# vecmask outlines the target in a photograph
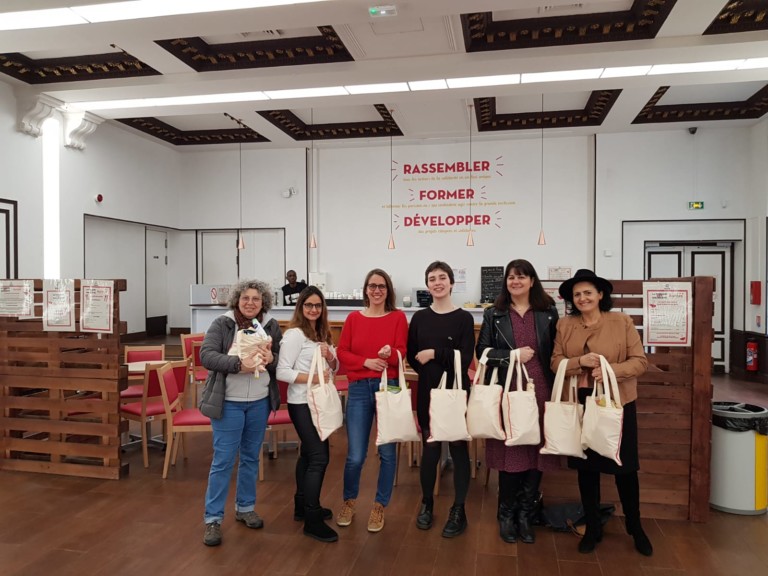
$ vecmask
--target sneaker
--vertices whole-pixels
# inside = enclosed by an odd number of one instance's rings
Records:
[[[248,528],[257,529],[262,528],[264,524],[262,519],[260,517],[255,511],[251,511],[247,512],[236,512],[235,516],[235,520],[244,523]]]
[[[354,506],[355,508],[355,499],[349,499],[345,500],[339,513],[337,516],[336,521],[337,525],[344,527],[350,525],[352,521],[353,517],[355,513]]]
[[[222,540],[222,535],[221,526],[219,522],[212,522],[205,525],[204,542],[205,546],[217,546],[221,544]]]
[[[376,502],[370,514],[367,528],[369,532],[377,532],[381,531],[384,526],[384,508],[382,504]]]

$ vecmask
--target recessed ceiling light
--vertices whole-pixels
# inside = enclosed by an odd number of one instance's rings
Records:
[[[633,66],[619,67],[605,68],[599,78],[615,78],[637,76],[644,76],[649,72],[652,66],[650,65],[645,65],[641,66]]]
[[[16,30],[85,24],[89,23],[88,22],[67,8],[39,10],[12,12],[0,14],[0,31]]]
[[[223,103],[257,101],[266,100],[267,96],[261,91],[255,92],[197,95],[178,97],[164,97],[82,102],[76,102],[68,104],[68,108],[88,111],[168,106],[193,105],[216,103]]]
[[[509,74],[507,75],[483,76],[479,77],[453,78],[446,80],[448,87],[453,89],[457,88],[478,87],[516,84],[520,83],[520,74]]]
[[[408,83],[403,82],[398,83],[388,83],[374,84],[360,85],[344,86],[349,93],[353,95],[362,94],[385,93],[390,92],[405,92],[409,91]]]
[[[521,79],[521,83],[534,83],[543,82],[566,81],[589,79],[594,79],[599,78],[604,68],[597,68],[595,69],[589,69],[562,71],[531,73],[522,74]]]
[[[381,5],[379,6],[373,6],[369,8],[368,12],[371,17],[388,17],[397,15],[397,9],[395,5]]]
[[[706,62],[685,63],[673,64],[664,64],[654,65],[647,75],[705,72],[734,70],[744,63],[743,59],[739,60],[716,61]]]
[[[408,82],[411,91],[434,90],[447,89],[448,87],[447,83],[445,79],[437,79],[433,80],[416,81]]]
[[[263,91],[272,100],[282,99],[316,97],[337,96],[345,96],[349,94],[343,86],[334,86],[332,87],[297,89],[293,89],[270,91]]]
[[[741,70],[746,69],[751,69],[764,68],[768,67],[768,58],[751,58],[744,61],[744,62],[737,68]]]

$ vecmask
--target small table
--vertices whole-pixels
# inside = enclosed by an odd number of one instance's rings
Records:
[[[147,360],[143,361],[130,362],[126,364],[128,368],[128,379],[142,379],[144,376],[146,366],[155,364],[160,365],[167,363],[165,360]]]

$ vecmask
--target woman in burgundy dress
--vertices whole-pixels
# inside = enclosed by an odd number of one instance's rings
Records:
[[[499,382],[504,382],[509,361],[510,350],[519,349],[521,360],[534,383],[540,419],[540,427],[543,427],[544,402],[550,399],[554,376],[550,369],[550,358],[553,349],[558,315],[553,299],[546,293],[532,264],[522,259],[510,261],[505,270],[505,283],[493,306],[485,311],[476,351],[478,359],[489,348],[487,365],[492,368],[499,367]],[[500,536],[505,542],[514,543],[519,539],[526,543],[533,543],[535,539],[532,520],[543,471],[555,469],[559,466],[559,457],[539,455],[539,451],[543,444],[544,436],[542,428],[540,444],[507,447],[503,441],[490,439],[486,440],[486,458],[488,467],[499,471],[499,484],[497,518],[499,522]]]

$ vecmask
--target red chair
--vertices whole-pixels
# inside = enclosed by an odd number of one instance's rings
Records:
[[[201,367],[199,354],[200,350],[199,346],[201,345],[205,337],[205,333],[194,333],[192,334],[181,334],[180,337],[183,356],[188,365],[188,379],[191,386],[187,395],[192,398],[192,407],[196,407],[197,387],[197,382],[204,382],[207,377],[207,370]],[[194,343],[199,343],[197,350],[194,350]]]
[[[286,437],[286,432],[293,429],[293,425],[287,407],[270,413],[267,424],[269,435],[269,453],[271,459],[277,459],[278,455],[277,444],[277,437],[278,433],[282,432],[284,442]],[[278,384],[280,392],[281,405],[287,405],[287,395],[288,383],[283,381],[278,380]]]
[[[125,346],[124,351],[124,363],[127,364],[133,362],[155,360],[161,363],[165,361],[165,345],[159,345],[155,346]],[[120,392],[120,399],[121,403],[134,402],[141,400],[143,389],[143,383],[130,385]],[[128,380],[139,380],[144,378],[144,374],[129,373]]]
[[[131,421],[136,421],[140,423],[142,449],[144,468],[149,468],[148,455],[148,442],[151,435],[150,425],[155,420],[165,420],[166,416],[162,400],[162,394],[160,386],[159,371],[163,364],[148,364],[145,368],[145,374],[140,401],[127,403],[120,406],[121,417]]]
[[[183,408],[183,390],[187,380],[186,363],[182,361],[174,364],[180,364],[177,371],[171,362],[161,367],[159,371],[159,383],[162,397],[162,401],[167,427],[167,443],[162,477],[166,479],[170,462],[176,464],[177,453],[179,444],[184,445],[184,433],[204,431],[212,432],[211,421],[196,408]]]
[[[342,402],[342,407],[344,414],[346,411],[346,405],[348,396],[349,382],[344,366],[339,361],[339,369],[334,376],[334,384]]]

